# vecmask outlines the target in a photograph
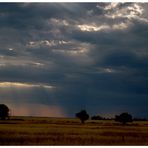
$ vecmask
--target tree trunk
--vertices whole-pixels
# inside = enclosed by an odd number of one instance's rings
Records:
[[[84,124],[85,123],[84,120],[81,120],[81,123]]]

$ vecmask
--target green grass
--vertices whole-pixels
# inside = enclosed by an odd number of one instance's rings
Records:
[[[79,120],[77,119],[55,118],[45,118],[25,117],[14,117],[10,120],[4,121],[0,121],[0,145],[148,145],[148,122],[134,122],[124,126],[119,123],[110,120],[102,121],[96,121],[88,120],[85,124],[81,124]]]

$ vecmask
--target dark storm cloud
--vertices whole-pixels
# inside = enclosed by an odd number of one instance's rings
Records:
[[[1,94],[0,96],[1,102],[13,104],[24,103],[51,105],[57,106],[57,109],[63,110],[69,116],[73,116],[75,112],[83,108],[87,109],[91,114],[100,113],[104,115],[111,115],[124,111],[130,111],[135,115],[147,117],[148,113],[145,112],[148,94],[148,77],[148,60],[147,41],[148,31],[147,4],[133,3],[0,3],[0,10],[0,80]],[[54,89],[49,90],[44,87],[46,85],[54,87]],[[18,88],[21,82],[23,88]],[[27,88],[23,87],[26,83]],[[35,86],[41,85],[40,88]]]

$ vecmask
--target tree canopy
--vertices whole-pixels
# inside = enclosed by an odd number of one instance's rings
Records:
[[[89,116],[87,112],[85,111],[87,110],[81,110],[80,112],[76,113],[76,117],[80,119],[82,123],[83,123],[90,118],[89,117]]]
[[[132,122],[133,120],[132,115],[129,115],[131,114],[124,112],[126,113],[121,113],[120,115],[116,115],[115,117],[115,121],[122,122],[120,123],[126,124],[128,122]]]
[[[9,108],[4,104],[0,104],[0,116],[1,120],[5,120],[9,115]]]

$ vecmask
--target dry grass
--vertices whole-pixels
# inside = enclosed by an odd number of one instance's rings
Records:
[[[6,121],[0,121],[0,145],[148,145],[148,122],[135,122],[129,125],[123,126],[120,124],[113,121],[89,121],[85,124],[82,124],[76,119],[50,118],[41,118],[25,117],[27,118],[22,117],[23,120],[19,120],[16,118],[12,120]]]

